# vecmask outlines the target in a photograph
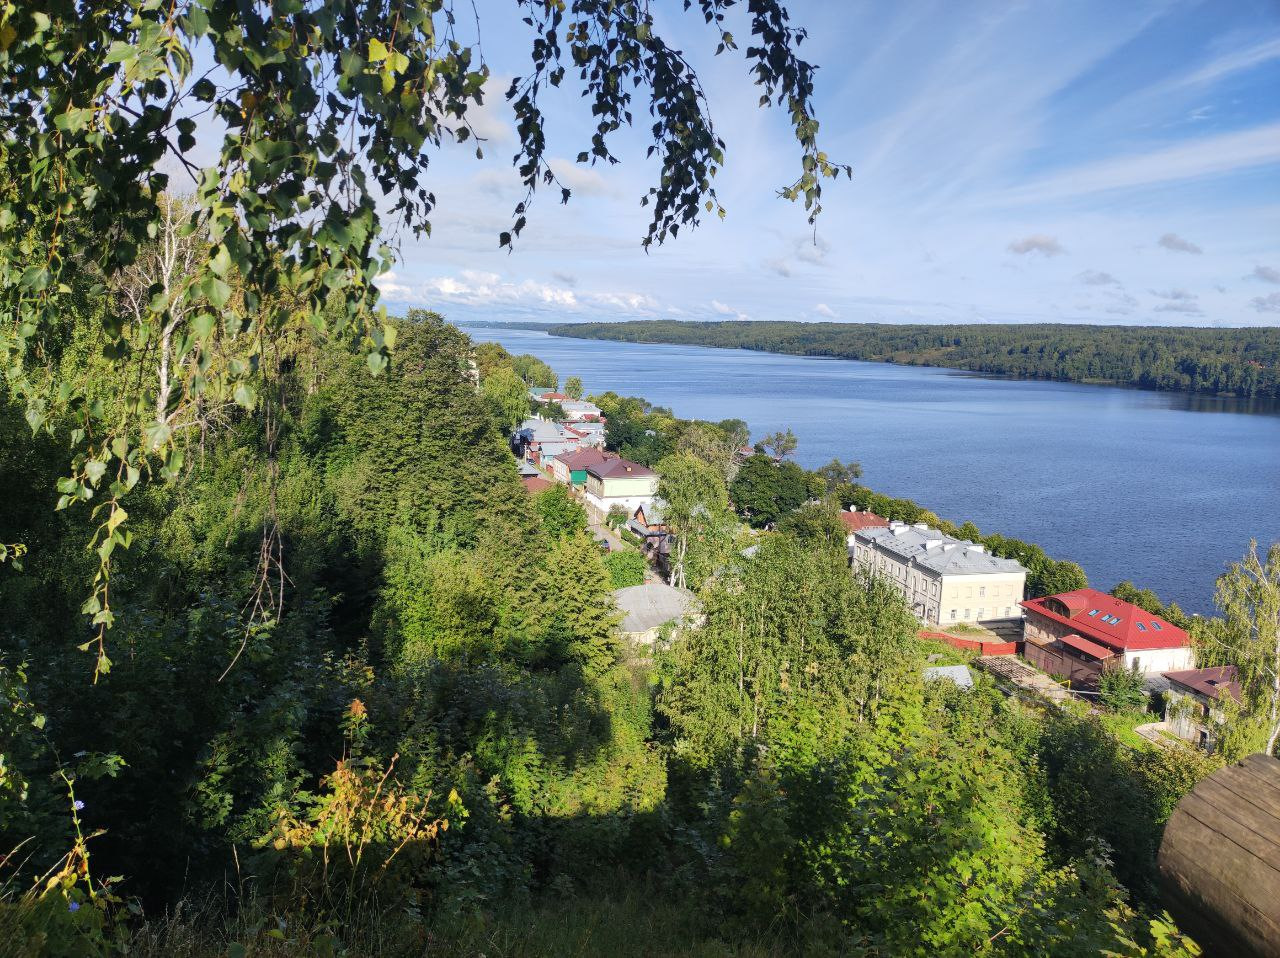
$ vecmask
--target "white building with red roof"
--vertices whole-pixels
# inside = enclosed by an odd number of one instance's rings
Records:
[[[1043,671],[1068,677],[1074,682],[1093,684],[1103,669],[1115,667],[1134,668],[1149,674],[1189,669],[1193,666],[1193,651],[1186,631],[1135,605],[1094,589],[1087,588],[1022,602],[1024,613],[1024,657]]]
[[[659,478],[657,473],[640,464],[618,457],[611,457],[600,462],[587,465],[584,493],[586,504],[602,514],[607,514],[614,505],[619,506],[630,516],[639,506],[651,504],[657,493]]]

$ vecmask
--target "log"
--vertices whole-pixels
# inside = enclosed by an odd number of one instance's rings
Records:
[[[1197,940],[1207,956],[1240,956],[1244,958],[1280,958],[1280,760],[1259,754],[1213,773],[1182,798],[1166,826],[1158,858],[1161,887],[1166,906],[1182,930]]]

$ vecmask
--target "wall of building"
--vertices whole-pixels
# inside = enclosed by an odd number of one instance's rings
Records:
[[[939,620],[940,624],[997,622],[1020,619],[1023,611],[1018,604],[1024,597],[1025,585],[1025,573],[988,573],[978,575],[942,576]]]
[[[1194,668],[1194,654],[1190,646],[1166,649],[1129,650],[1124,653],[1124,663],[1126,668],[1138,667],[1143,673],[1152,674],[1169,671],[1180,671]]]

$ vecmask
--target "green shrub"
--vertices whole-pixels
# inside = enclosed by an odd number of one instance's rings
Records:
[[[647,565],[643,556],[638,552],[629,550],[612,552],[604,558],[604,563],[609,573],[612,588],[616,589],[643,584]]]

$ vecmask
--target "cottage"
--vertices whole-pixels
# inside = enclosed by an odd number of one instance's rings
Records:
[[[599,464],[611,458],[618,458],[616,454],[596,448],[581,448],[574,451],[561,454],[550,461],[550,466],[554,477],[560,482],[580,489],[585,486],[588,466]]]
[[[890,581],[905,597],[919,620],[928,625],[941,626],[963,623],[989,623],[1016,622],[1020,617],[1019,602],[1024,595],[1026,570],[1018,561],[993,556],[981,545],[949,536],[922,523],[911,525],[891,521],[885,526],[869,525],[851,532],[850,561],[854,568],[870,571]]]
[[[657,492],[659,477],[655,472],[637,463],[618,457],[611,458],[586,467],[585,498],[588,506],[605,516],[616,505],[630,513],[640,506],[651,503]]]
[[[1166,696],[1165,723],[1174,734],[1207,750],[1212,750],[1215,744],[1215,730],[1225,719],[1221,705],[1227,697],[1238,704],[1242,701],[1236,666],[1221,666],[1210,668],[1183,670],[1163,673],[1169,686]]]
[[[614,591],[615,604],[623,615],[620,631],[623,637],[644,644],[652,644],[658,637],[665,625],[677,630],[695,619],[699,613],[696,597],[691,592],[658,582],[650,582]]]
[[[1148,674],[1189,668],[1193,665],[1189,637],[1185,631],[1137,606],[1096,590],[1089,588],[1025,601],[1024,654],[1028,661],[1044,671],[1065,676],[1075,682],[1093,686],[1103,669],[1114,667],[1138,670]]]

